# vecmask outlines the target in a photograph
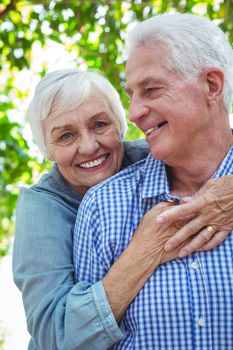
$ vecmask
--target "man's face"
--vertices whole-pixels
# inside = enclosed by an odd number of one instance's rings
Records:
[[[199,155],[205,145],[205,135],[210,125],[210,116],[208,111],[206,98],[208,93],[208,87],[202,75],[191,82],[165,67],[163,63],[166,52],[159,46],[143,46],[136,49],[131,55],[128,60],[126,70],[126,90],[131,100],[131,104],[129,114],[129,119],[133,122],[144,132],[153,156],[164,161],[169,165],[176,165],[191,156]]]

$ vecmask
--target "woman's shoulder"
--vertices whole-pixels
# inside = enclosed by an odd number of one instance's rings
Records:
[[[148,155],[150,150],[148,145],[146,141],[143,139],[136,139],[138,140],[128,141],[123,141],[124,149],[124,156],[122,165],[122,169],[141,160],[146,158]]]
[[[23,204],[28,206],[37,203],[38,206],[42,206],[53,205],[57,207],[60,206],[64,206],[71,209],[74,209],[76,212],[80,204],[82,197],[77,193],[72,190],[68,184],[64,180],[56,166],[57,165],[53,165],[52,169],[48,172],[42,175],[38,183],[29,187],[23,187],[20,189],[20,193],[18,201],[23,205]]]

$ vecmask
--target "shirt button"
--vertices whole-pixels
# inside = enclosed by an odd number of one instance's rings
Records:
[[[197,322],[200,327],[204,327],[205,325],[205,319],[203,318],[199,318]]]
[[[191,263],[191,268],[194,269],[198,269],[199,267],[199,266],[198,262],[194,261]]]

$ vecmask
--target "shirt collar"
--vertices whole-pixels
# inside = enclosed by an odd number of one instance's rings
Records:
[[[142,198],[148,198],[158,196],[163,196],[169,200],[175,200],[175,201],[179,200],[179,197],[170,195],[170,188],[166,172],[165,164],[163,161],[155,159],[149,154],[146,160],[144,168],[143,180],[142,187]],[[212,177],[213,178],[217,178],[223,176],[230,175],[228,174],[233,174],[233,144],[226,156]]]
[[[153,197],[164,194],[168,194],[170,191],[169,183],[167,177],[166,172],[165,165],[163,161],[154,159],[150,154],[149,154],[146,160],[144,168],[143,180],[142,189],[142,198],[146,198]]]
[[[233,174],[233,145],[232,145],[224,159],[212,177],[213,178],[217,178],[228,175]]]

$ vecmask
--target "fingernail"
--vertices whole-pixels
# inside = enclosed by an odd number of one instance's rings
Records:
[[[164,250],[167,251],[169,251],[173,249],[174,247],[175,246],[171,243],[166,243],[168,244],[165,244]]]
[[[186,250],[181,250],[178,255],[179,258],[182,258],[188,255],[188,251]]]

